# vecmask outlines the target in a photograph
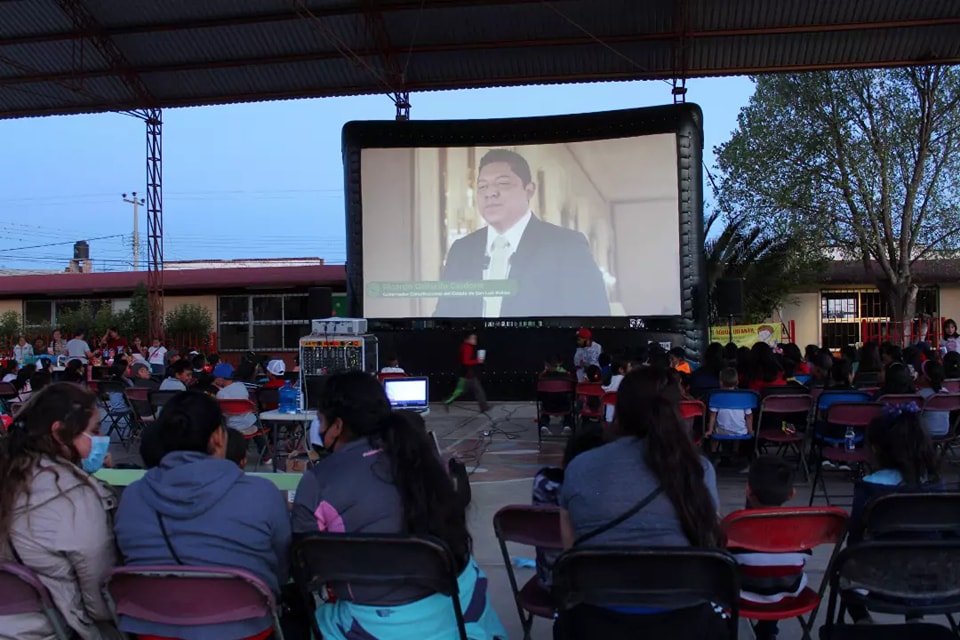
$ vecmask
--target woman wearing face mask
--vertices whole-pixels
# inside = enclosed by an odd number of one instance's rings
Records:
[[[426,431],[391,410],[390,404],[378,379],[361,371],[331,375],[326,381],[318,409],[321,441],[331,453],[305,474],[296,491],[292,517],[294,533],[337,532],[427,535],[443,540],[455,555],[459,573],[459,594],[469,637],[474,640],[506,639],[506,633],[487,599],[485,578],[472,557],[463,501],[458,495]],[[315,615],[324,640],[343,640],[356,637],[397,640],[448,640],[456,637],[456,621],[448,598],[416,586],[395,586],[368,584],[332,584],[338,602],[319,605]]]
[[[106,574],[117,562],[111,519],[116,503],[113,492],[89,475],[99,469],[107,459],[108,439],[99,435],[99,414],[94,395],[81,387],[68,383],[56,383],[37,391],[23,407],[0,446],[0,558],[22,563],[38,574],[73,634],[84,640],[97,640],[121,637],[111,622],[111,614],[101,594],[101,587]],[[54,632],[43,613],[0,616],[0,635],[21,640],[45,640],[54,637]]]
[[[281,586],[287,582],[290,526],[285,497],[270,481],[245,474],[234,462],[225,459],[228,437],[217,401],[201,391],[187,391],[176,394],[165,404],[154,433],[163,456],[158,465],[150,469],[142,479],[131,484],[123,494],[115,525],[118,544],[126,565],[192,565],[239,568],[258,576],[279,598]],[[237,622],[188,627],[120,617],[121,629],[143,640],[167,639],[192,640],[264,640],[272,635],[273,620],[269,615]]]

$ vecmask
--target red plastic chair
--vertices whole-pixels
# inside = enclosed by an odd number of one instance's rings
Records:
[[[679,407],[681,418],[685,421],[689,433],[695,444],[699,445],[702,440],[702,436],[694,435],[694,423],[697,418],[703,419],[706,413],[706,407],[704,403],[698,400],[681,400]]]
[[[392,379],[403,378],[410,377],[405,373],[392,372],[394,373],[378,373],[377,376],[378,380],[382,385],[385,380]]]
[[[257,430],[249,434],[243,433],[244,439],[248,441],[260,436],[267,437],[267,431],[260,422],[257,412],[257,407],[256,403],[248,399],[217,399],[224,417],[241,416],[252,414],[256,419],[256,424]],[[268,445],[259,455],[256,463],[258,467],[264,455],[271,447],[268,437]]]
[[[580,407],[578,416],[581,425],[587,420],[603,421],[604,410],[602,399],[605,393],[601,383],[579,383],[576,387],[576,391],[577,401]],[[596,407],[590,406],[595,399]]]
[[[951,393],[960,393],[960,379],[952,379],[944,381],[943,386],[946,389]]]
[[[798,465],[804,474],[805,480],[809,482],[809,473],[804,452],[804,442],[810,419],[816,402],[810,395],[792,394],[785,395],[770,395],[762,398],[757,421],[759,431],[757,438],[756,450],[758,455],[767,443],[777,445],[777,455],[781,455],[787,451],[794,451],[798,457]],[[788,433],[781,429],[762,429],[764,416],[770,415],[779,416],[797,415],[801,413],[806,416],[803,432]]]
[[[24,565],[12,562],[0,562],[0,617],[4,616],[42,613],[48,619],[57,640],[70,640],[73,636],[55,605],[47,589],[36,574]]]
[[[857,467],[857,478],[869,459],[863,447],[849,450],[841,446],[828,446],[824,441],[818,442],[814,441],[818,453],[814,478],[812,483],[809,503],[811,507],[816,495],[818,483],[820,485],[826,502],[830,506],[830,498],[823,476],[823,461],[827,460],[835,464]],[[829,406],[825,415],[826,424],[844,428],[853,427],[861,440],[865,429],[874,419],[882,415],[884,405],[877,403],[855,402],[838,402]],[[835,498],[852,498],[852,494],[844,496],[835,496]]]
[[[107,577],[104,589],[118,625],[122,630],[121,616],[148,622],[186,627],[197,627],[271,617],[275,635],[282,640],[276,601],[272,592],[258,577],[244,570],[219,567],[205,567],[178,565],[122,566],[111,570]]]
[[[728,515],[721,524],[727,536],[727,549],[739,549],[760,553],[802,553],[823,545],[833,545],[829,566],[838,552],[846,531],[849,516],[843,509],[829,507],[783,507],[777,508],[739,510]],[[826,574],[816,591],[807,585],[798,595],[773,604],[758,604],[740,599],[740,615],[744,618],[761,621],[781,620],[797,618],[803,631],[802,638],[808,640],[828,583]]]
[[[542,437],[539,426],[543,417],[559,417],[563,419],[569,418],[572,422],[575,415],[575,394],[576,382],[571,378],[548,378],[546,379],[538,379],[536,389],[536,397],[538,445],[542,443]],[[548,410],[544,406],[543,395],[549,395],[552,399],[556,399],[556,408]]]
[[[534,617],[540,617],[553,620],[555,611],[550,591],[542,585],[535,574],[523,586],[519,588],[506,544],[508,542],[551,550],[562,551],[563,547],[560,532],[560,510],[555,507],[520,505],[509,505],[500,509],[495,515],[493,521],[496,536],[501,550],[524,635],[524,640],[529,640]]]

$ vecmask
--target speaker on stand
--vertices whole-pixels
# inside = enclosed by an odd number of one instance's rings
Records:
[[[715,286],[715,297],[717,316],[728,318],[728,342],[733,340],[732,330],[734,317],[739,318],[743,316],[743,278],[723,278],[718,280]]]
[[[309,320],[320,319],[325,319],[333,316],[333,312],[332,289],[328,287],[313,287],[308,290],[307,311]]]

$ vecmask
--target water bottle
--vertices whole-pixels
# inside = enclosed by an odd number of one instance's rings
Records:
[[[847,451],[853,451],[855,448],[855,432],[852,426],[847,426],[845,434],[845,443]]]
[[[280,388],[278,392],[279,398],[279,410],[281,413],[294,414],[298,412],[299,406],[297,389],[291,386],[291,382],[287,380],[284,386]]]

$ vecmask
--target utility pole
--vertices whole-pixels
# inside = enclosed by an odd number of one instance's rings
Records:
[[[138,217],[138,212],[139,206],[144,205],[146,201],[142,198],[137,198],[137,192],[132,192],[129,200],[126,193],[122,194],[123,202],[133,205],[133,237],[132,241],[133,257],[133,271],[139,271],[140,241]]]

